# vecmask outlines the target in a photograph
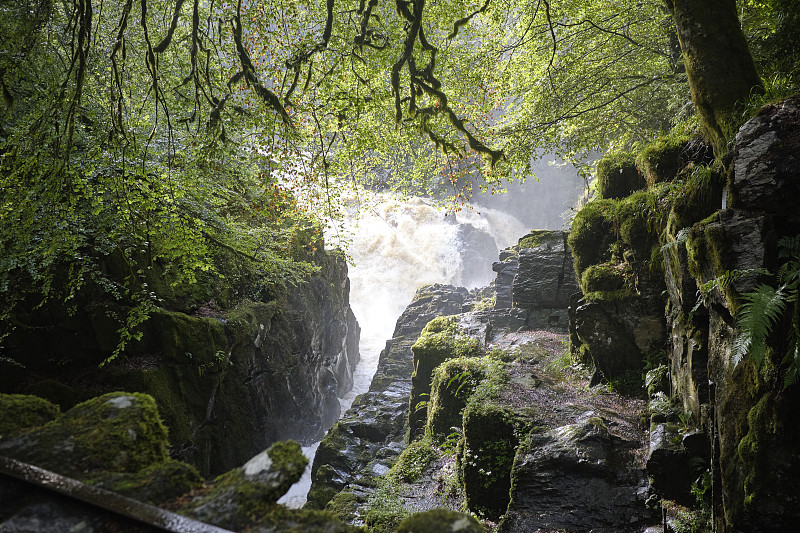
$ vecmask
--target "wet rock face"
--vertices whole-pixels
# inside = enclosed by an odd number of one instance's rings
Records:
[[[800,182],[797,178],[800,171],[800,153],[796,150],[800,144],[800,95],[778,104],[768,106],[761,110],[758,115],[742,126],[736,136],[733,184],[736,201],[731,204],[734,207],[746,210],[770,212],[784,218],[796,216],[794,207],[800,200]],[[785,211],[776,213],[776,209]]]
[[[204,476],[216,475],[235,467],[276,441],[290,439],[306,442],[320,439],[341,413],[338,397],[351,388],[353,371],[358,361],[359,328],[349,304],[349,285],[346,262],[341,254],[317,252],[315,259],[321,268],[318,273],[288,292],[282,301],[246,302],[231,310],[204,308],[194,315],[158,308],[142,326],[142,340],[130,342],[122,357],[98,373],[97,366],[114,348],[118,324],[106,316],[103,308],[92,309],[70,321],[42,328],[42,335],[14,338],[8,346],[14,359],[29,362],[27,373],[11,384],[3,376],[5,363],[0,360],[0,391],[30,387],[66,408],[71,389],[53,380],[74,381],[84,391],[89,380],[92,395],[115,390],[144,392],[154,397],[170,433],[173,456],[194,464]],[[67,362],[61,373],[56,365],[43,362],[50,358]]]
[[[308,495],[307,508],[323,509],[334,495],[346,488],[357,493],[370,493],[376,479],[387,472],[392,463],[402,450],[407,427],[411,380],[414,369],[411,347],[416,341],[425,325],[435,317],[459,313],[469,297],[469,292],[464,288],[435,284],[419,289],[414,299],[397,321],[393,337],[381,354],[377,370],[368,392],[359,396],[341,420],[331,428],[319,446],[312,469],[312,486]]]
[[[638,445],[610,435],[602,420],[593,413],[587,413],[575,423],[538,434],[533,433],[518,453],[512,473],[512,501],[499,529],[503,533],[532,533],[540,531],[588,531],[608,533],[640,532],[653,518],[644,505],[647,494],[647,483],[641,472],[634,469],[627,470],[620,465],[635,464],[631,454]]]

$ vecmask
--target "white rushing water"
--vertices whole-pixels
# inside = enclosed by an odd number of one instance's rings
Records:
[[[346,221],[344,230],[353,236],[348,250],[353,262],[349,269],[351,284],[350,303],[361,328],[360,353],[361,359],[355,371],[353,389],[341,399],[343,414],[358,395],[367,391],[377,367],[380,352],[391,337],[397,320],[420,286],[433,283],[473,286],[488,284],[494,277],[491,267],[492,258],[488,258],[485,279],[462,280],[463,266],[458,240],[458,223],[467,223],[492,235],[499,249],[515,244],[529,229],[516,219],[496,210],[478,208],[462,211],[456,216],[437,209],[427,200],[416,198],[397,200],[385,194],[372,198],[372,206],[358,218]],[[303,477],[279,502],[298,509],[305,503],[311,482],[310,463]],[[311,463],[319,443],[302,448]]]

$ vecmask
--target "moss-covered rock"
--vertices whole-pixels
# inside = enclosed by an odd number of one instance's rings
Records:
[[[688,160],[685,154],[690,139],[686,136],[680,135],[667,135],[657,139],[645,148],[638,156],[639,163],[644,173],[648,185],[653,186],[658,183],[672,181]]]
[[[461,333],[458,326],[458,317],[454,315],[434,318],[424,328],[419,338],[411,348],[413,355],[414,371],[412,375],[412,388],[409,403],[409,424],[412,438],[421,434],[424,429],[427,418],[427,406],[429,399],[432,378],[434,369],[448,359],[460,357],[472,357],[480,355],[484,349],[481,342],[475,338]]]
[[[516,251],[527,248],[537,248],[543,245],[547,245],[556,246],[563,242],[563,235],[560,231],[546,230],[533,230],[519,240],[515,250]]]
[[[568,239],[568,243],[573,255],[575,271],[579,279],[582,275],[583,271],[591,265],[605,262],[611,258],[609,247],[615,240],[613,219],[617,203],[613,200],[595,200],[583,207],[575,216]]]
[[[670,210],[665,230],[671,235],[676,235],[681,229],[690,227],[708,217],[721,208],[723,188],[725,184],[725,178],[723,173],[707,165],[691,165],[682,170],[679,178],[683,181],[674,185],[670,192]]]
[[[116,492],[133,499],[156,505],[160,505],[201,487],[204,482],[195,468],[186,463],[167,458],[165,462],[155,463],[135,473],[123,473],[99,472],[84,481],[97,487]]]
[[[19,436],[0,442],[0,453],[73,477],[86,476],[88,472],[103,470],[113,472],[136,472],[152,464],[166,461],[168,448],[167,431],[161,420],[154,399],[148,395],[137,393],[115,392],[91,399],[76,406],[44,426]]]
[[[619,292],[628,293],[626,294],[620,294],[620,298],[629,295],[629,291],[625,291],[626,283],[626,263],[601,263],[603,264],[592,265],[585,269],[581,278],[581,287],[585,299],[590,300],[602,297],[605,299],[612,299],[614,298],[606,293]],[[603,293],[599,297],[595,293]]]
[[[58,406],[42,398],[36,396],[16,394],[0,394],[0,439],[7,438],[31,428],[39,427],[56,418],[60,413]]]
[[[483,533],[485,530],[475,518],[469,515],[446,509],[434,509],[432,510],[415,514],[408,517],[401,522],[396,531],[398,533]]]
[[[436,442],[443,442],[456,428],[461,429],[463,412],[468,400],[478,385],[489,373],[498,371],[498,362],[489,358],[462,358],[447,360],[435,369],[431,387],[430,399],[428,405],[426,432]]]
[[[620,199],[626,197],[635,191],[645,188],[647,183],[639,171],[633,157],[622,154],[608,154],[598,161],[596,172],[596,184],[599,197],[605,199]]]
[[[496,520],[505,512],[509,502],[510,475],[517,447],[521,439],[531,427],[529,417],[502,402],[499,398],[503,385],[508,379],[507,371],[501,371],[484,381],[471,397],[463,413],[463,427],[464,443],[462,452],[459,458],[460,473],[464,488],[468,509],[488,519]]]
[[[387,475],[393,482],[403,482],[410,483],[418,480],[426,470],[428,466],[436,457],[431,440],[427,436],[410,443],[397,458]]]
[[[218,477],[206,493],[182,506],[180,512],[197,519],[229,529],[239,530],[267,519],[276,509],[274,504],[301,476],[308,462],[298,444],[291,441],[275,443],[268,449],[254,457],[241,468],[237,468]]]
[[[325,506],[325,510],[331,513],[339,519],[348,523],[353,523],[357,517],[357,512],[360,502],[357,496],[353,493],[349,491],[342,491],[335,494]]]

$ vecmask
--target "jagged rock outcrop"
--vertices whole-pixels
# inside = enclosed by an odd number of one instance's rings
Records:
[[[569,324],[567,310],[572,295],[581,291],[572,268],[572,256],[567,240],[567,233],[559,231],[535,230],[520,239],[518,244],[501,252],[499,261],[492,265],[497,275],[494,285],[496,293],[495,309],[515,308],[526,311],[526,326],[533,328],[566,330]]]
[[[585,299],[576,306],[572,320],[579,348],[607,378],[626,370],[638,373],[649,369],[651,432],[648,468],[655,489],[664,498],[698,506],[695,496],[712,505],[715,531],[723,533],[796,530],[798,496],[790,481],[800,475],[800,456],[795,447],[800,434],[800,386],[783,384],[797,364],[792,352],[786,357],[787,348],[793,345],[797,303],[783,291],[776,297],[787,299],[767,339],[763,361],[746,355],[738,362],[734,356],[742,333],[739,322],[744,296],[764,282],[777,287],[776,272],[796,255],[791,238],[800,233],[796,204],[800,195],[800,96],[766,107],[740,129],[732,152],[725,159],[726,168],[708,166],[707,149],[686,154],[693,142],[684,143],[678,165],[667,172],[660,165],[649,189],[618,200],[601,199],[590,203],[576,216],[570,238]],[[654,144],[643,157],[651,162],[676,155],[670,146]],[[662,369],[669,369],[669,397],[659,392]],[[663,347],[667,348],[668,362],[658,355]]]
[[[765,361],[759,367],[747,357],[736,365],[731,356],[735,340],[740,333],[735,319],[742,295],[753,289],[758,282],[775,282],[759,276],[755,269],[776,271],[784,260],[779,255],[778,239],[796,235],[800,229],[800,219],[795,208],[800,188],[800,97],[794,97],[780,104],[768,106],[742,127],[737,135],[732,160],[727,208],[693,227],[687,240],[688,261],[680,276],[693,278],[699,286],[735,271],[743,273],[707,292],[700,319],[675,321],[673,326],[678,338],[694,340],[689,351],[685,342],[673,344],[673,381],[680,385],[674,392],[688,409],[692,409],[705,430],[708,448],[712,457],[713,495],[716,531],[725,533],[739,531],[781,531],[795,528],[799,516],[797,492],[793,482],[800,473],[800,456],[795,445],[800,437],[799,393],[796,385],[784,389],[783,382],[787,361],[782,361],[788,322],[779,323]],[[671,299],[692,299],[678,284],[670,288]],[[707,365],[695,364],[686,354],[707,360]]]
[[[610,434],[603,420],[592,411],[579,416],[574,423],[542,432],[532,432],[517,453],[512,474],[512,501],[498,531],[502,533],[533,533],[541,531],[590,531],[600,533],[640,532],[653,521],[652,513],[644,505],[648,495],[645,473],[635,466],[638,462],[633,456],[640,444]]]
[[[351,388],[353,370],[358,360],[359,328],[349,304],[349,284],[346,261],[341,253],[315,253],[321,271],[287,292],[283,299],[266,302],[242,302],[232,310],[221,310],[210,304],[192,314],[157,308],[141,327],[141,340],[131,340],[120,358],[99,372],[97,365],[113,351],[118,324],[99,306],[66,320],[35,328],[35,332],[20,327],[6,342],[7,354],[27,365],[23,369],[8,364],[9,358],[0,362],[2,392],[37,392],[68,408],[72,397],[122,389],[153,395],[169,430],[173,456],[194,464],[204,476],[215,475],[241,464],[273,442],[289,439],[308,442],[319,439],[341,414],[338,397]]]
[[[414,370],[411,348],[426,324],[436,316],[459,313],[470,295],[466,289],[437,284],[423,287],[417,291],[414,299],[397,321],[393,337],[381,353],[377,370],[368,392],[357,397],[352,406],[327,434],[320,444],[312,468],[312,484],[308,497],[307,507],[321,509],[338,493],[344,489],[359,494],[369,493],[376,478],[386,473],[394,460],[402,450],[407,427],[409,398],[411,390],[411,377]]]

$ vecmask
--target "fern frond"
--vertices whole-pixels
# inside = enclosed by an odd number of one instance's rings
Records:
[[[761,284],[752,291],[743,296],[744,302],[741,306],[737,323],[740,333],[734,343],[732,356],[734,364],[738,364],[745,355],[749,355],[758,366],[761,362],[765,354],[767,338],[771,332],[774,325],[780,318],[786,307],[787,295],[782,285],[778,290],[766,284]]]
[[[661,246],[660,251],[662,252],[667,251],[684,243],[687,241],[689,234],[691,228],[686,227],[680,230],[676,233],[675,239]]]
[[[784,237],[778,240],[778,248],[779,258],[784,259],[800,258],[800,234],[793,237]]]

